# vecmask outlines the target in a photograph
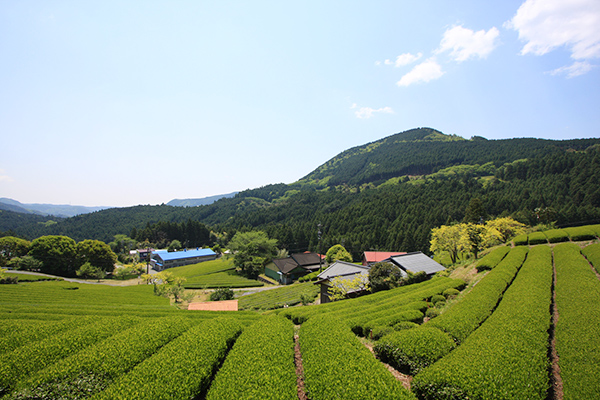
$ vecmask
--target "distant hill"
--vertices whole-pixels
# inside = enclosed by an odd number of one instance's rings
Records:
[[[220,199],[225,198],[231,198],[235,196],[235,195],[240,192],[236,192],[238,191],[227,194],[218,195],[195,199],[175,199],[168,202],[167,205],[171,206],[180,207],[194,207],[203,205],[207,205],[211,204]]]
[[[50,215],[65,218],[72,217],[78,215],[90,213],[110,208],[105,206],[92,207],[82,206],[42,204],[25,204],[15,200],[7,198],[0,198],[0,209],[3,209],[16,212],[27,213],[31,213],[45,216]]]
[[[78,241],[85,239],[113,240],[116,234],[133,235],[139,242],[148,239],[146,231],[151,231],[167,240],[180,239],[172,236],[167,223],[188,224],[190,220],[200,222],[225,239],[239,231],[259,228],[278,241],[279,246],[293,252],[326,250],[332,245],[342,243],[357,260],[364,250],[428,252],[431,228],[463,220],[469,201],[479,198],[488,217],[511,216],[526,224],[535,225],[540,223],[534,210],[540,208],[549,210],[558,225],[600,223],[600,139],[551,140],[530,138],[490,140],[478,136],[466,139],[427,128],[419,128],[389,136],[377,141],[347,150],[328,161],[303,178],[291,184],[273,184],[240,192],[229,198],[223,197],[208,205],[174,207],[169,205],[143,206],[110,209],[59,220],[40,220],[39,216],[0,211],[0,232],[11,230],[30,239],[49,234],[67,235]],[[322,225],[322,249],[318,249],[317,225]]]

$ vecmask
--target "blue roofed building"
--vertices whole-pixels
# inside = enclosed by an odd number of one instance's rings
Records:
[[[160,271],[169,268],[187,265],[217,259],[217,254],[210,249],[195,249],[193,250],[186,250],[173,252],[155,251],[152,254],[151,264],[153,269]]]

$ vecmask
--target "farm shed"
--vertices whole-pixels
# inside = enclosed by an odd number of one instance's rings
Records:
[[[330,266],[318,275],[318,281],[314,283],[320,285],[320,300],[321,304],[330,302],[331,300],[329,296],[329,290],[332,286],[332,280],[337,277],[347,281],[351,281],[357,277],[362,275],[368,279],[368,273],[371,267],[369,266],[358,265],[342,261],[337,261]],[[360,294],[361,290],[356,290],[348,292],[349,295],[354,296]]]
[[[404,274],[408,272],[416,273],[421,272],[425,272],[429,277],[438,272],[445,270],[445,267],[438,263],[428,256],[421,252],[412,252],[401,255],[392,257],[391,256],[390,261],[401,269]]]
[[[392,252],[370,251],[366,251],[363,253],[362,264],[365,266],[369,265],[370,266],[377,263],[382,262],[389,259],[394,256],[404,255],[407,252]]]
[[[318,270],[322,263],[320,255],[316,253],[307,252],[303,253],[292,254],[290,257],[279,259],[274,259],[272,264],[267,265],[265,268],[265,275],[283,284],[289,284],[300,277],[314,271]]]
[[[193,264],[205,261],[214,260],[217,258],[217,254],[210,249],[197,249],[193,250],[186,250],[174,252],[153,252],[151,263],[153,269],[160,271],[169,268]]]

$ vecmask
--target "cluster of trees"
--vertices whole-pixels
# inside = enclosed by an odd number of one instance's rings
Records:
[[[117,256],[108,245],[101,241],[88,239],[78,243],[66,236],[55,236],[51,235],[39,237],[31,242],[23,239],[8,236],[0,238],[0,265],[18,269],[33,270],[54,275],[69,277],[78,276],[100,278],[107,272],[112,272],[117,261]]]
[[[430,249],[433,253],[448,252],[453,264],[457,261],[459,255],[464,252],[471,252],[475,259],[483,249],[502,243],[506,243],[515,236],[525,231],[525,225],[509,217],[488,220],[485,224],[478,224],[471,222],[456,223],[449,225],[444,225],[432,229],[431,236]]]
[[[163,221],[153,224],[147,223],[143,229],[138,229],[134,227],[131,231],[130,237],[139,242],[149,242],[158,248],[166,248],[176,240],[179,244],[179,248],[183,247],[188,248],[210,246],[214,244],[216,240],[216,235],[211,235],[211,231],[202,223],[196,220],[189,219],[185,222],[173,222]]]

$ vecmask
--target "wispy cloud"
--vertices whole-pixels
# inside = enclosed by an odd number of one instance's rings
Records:
[[[368,119],[374,116],[375,113],[379,113],[394,114],[393,108],[389,107],[384,107],[376,109],[369,107],[359,107],[355,102],[351,107],[351,109],[357,109],[355,112],[356,117],[362,119]]]
[[[585,74],[594,68],[595,66],[586,61],[576,61],[571,65],[558,68],[549,72],[552,75],[563,75],[563,74],[567,75],[567,78],[571,78]]]
[[[575,1],[553,0],[527,0],[519,8],[515,16],[509,21],[505,23],[505,27],[517,31],[521,40],[525,42],[520,54],[544,55],[560,47],[565,47],[570,51],[572,60],[588,60],[600,57],[600,2],[596,0],[579,0]],[[566,73],[570,77],[581,75],[589,71],[593,65],[584,62],[576,63],[570,66],[563,67],[551,72]]]
[[[390,60],[385,60],[385,64],[389,65],[393,65],[396,67],[400,67],[408,65],[412,63],[413,63],[421,58],[423,54],[419,52],[418,54],[404,53],[398,56],[394,62]]]
[[[0,169],[0,182],[13,182],[13,180],[10,176],[6,175],[4,170],[2,169]]]
[[[439,78],[444,75],[442,68],[433,57],[424,62],[417,65],[409,72],[403,76],[397,83],[398,86],[408,86],[417,83],[425,83]]]
[[[497,45],[497,39],[499,35],[498,29],[493,27],[486,32],[485,30],[475,31],[460,26],[456,26],[447,30],[444,34],[439,47],[436,53],[442,53],[450,50],[450,55],[454,61],[461,62],[473,58],[485,58],[494,50]]]

